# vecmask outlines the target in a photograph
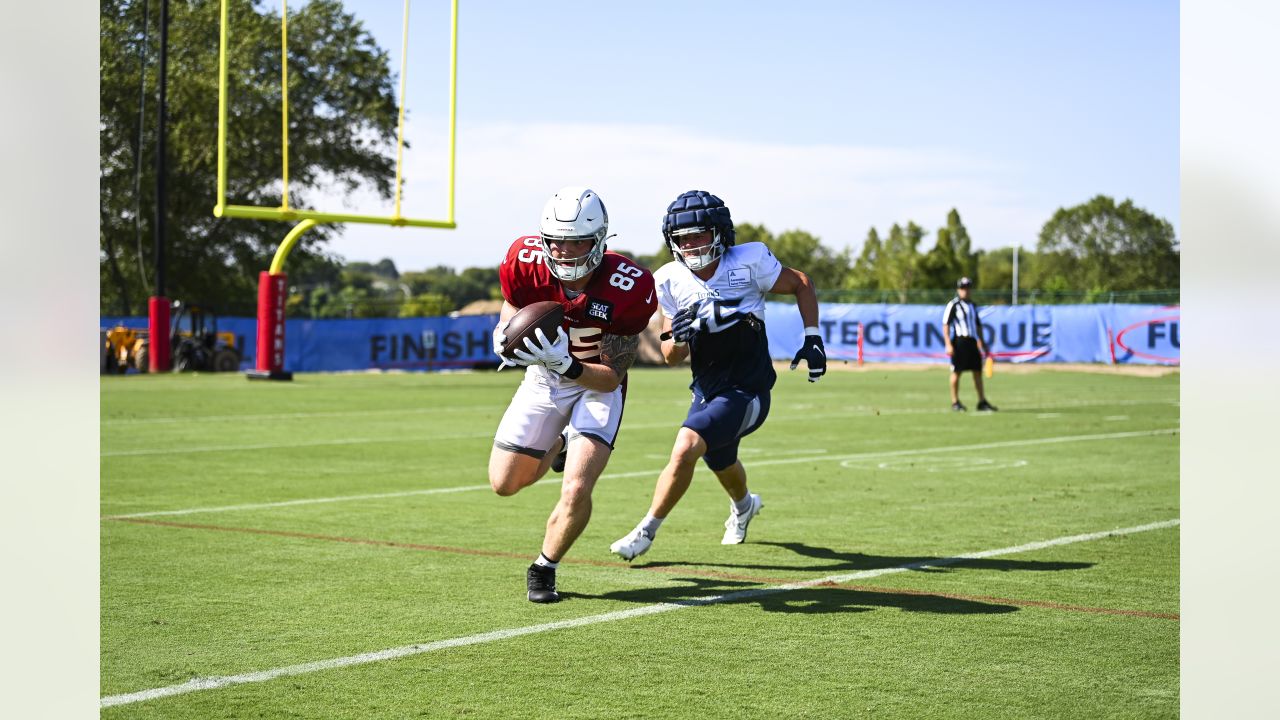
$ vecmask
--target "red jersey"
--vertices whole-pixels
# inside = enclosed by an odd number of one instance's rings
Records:
[[[654,279],[651,272],[623,255],[607,251],[580,294],[570,299],[560,280],[553,275],[545,263],[543,247],[539,236],[523,236],[511,245],[499,269],[502,293],[505,300],[517,309],[538,301],[560,302],[565,312],[564,327],[569,336],[572,354],[582,361],[598,358],[603,333],[625,336],[637,335],[644,331],[657,308]]]

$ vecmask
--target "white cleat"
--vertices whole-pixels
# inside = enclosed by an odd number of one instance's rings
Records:
[[[629,561],[645,553],[651,547],[653,540],[638,526],[627,535],[613,543],[610,547],[611,552],[620,556],[624,559]]]
[[[722,545],[742,544],[745,540],[748,526],[751,520],[760,513],[763,507],[763,502],[759,495],[750,494],[751,508],[749,512],[741,516],[731,507],[731,512],[725,523],[725,531],[722,541]]]

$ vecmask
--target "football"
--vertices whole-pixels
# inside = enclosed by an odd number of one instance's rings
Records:
[[[548,339],[554,340],[564,318],[564,312],[560,303],[553,301],[542,301],[529,304],[512,316],[505,330],[506,341],[501,355],[509,359],[514,359],[513,350],[527,350],[524,341],[527,338],[537,342],[535,331],[541,328]]]

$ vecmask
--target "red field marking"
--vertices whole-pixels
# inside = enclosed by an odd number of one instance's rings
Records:
[[[334,536],[291,531],[236,527],[154,520],[139,518],[103,518],[129,523],[186,529],[206,530],[305,539],[446,553],[519,559],[528,559],[528,554],[448,546]],[[919,590],[826,582],[819,585],[825,587],[841,587],[859,591],[916,596],[931,596],[968,601],[996,603],[1025,607],[1181,621],[1179,615],[1136,610],[1073,605],[1047,601],[1025,600],[979,595],[969,595]],[[802,581],[727,573],[718,571],[674,566],[633,566],[625,562],[584,559],[565,559],[563,563],[615,568],[631,568],[639,570],[737,580],[769,585],[785,584]]]
[[[116,518],[102,518],[121,522],[187,529],[208,530],[315,540],[446,553],[529,560],[529,554],[448,546],[335,536],[291,531],[237,527],[120,517]],[[674,574],[681,574],[747,581],[765,584],[785,584],[794,580],[741,575],[711,570],[705,570],[671,566],[633,566],[626,562],[585,559],[564,559],[562,563],[614,568],[629,568]]]

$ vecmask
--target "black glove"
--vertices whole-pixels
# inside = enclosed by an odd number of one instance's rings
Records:
[[[687,343],[699,330],[701,324],[697,316],[699,304],[695,303],[679,310],[672,318],[672,324],[671,331],[673,340],[678,344]]]
[[[823,340],[820,335],[806,335],[802,346],[797,352],[790,365],[790,370],[795,370],[802,358],[806,361],[809,369],[809,382],[816,382],[826,373],[826,358]]]

